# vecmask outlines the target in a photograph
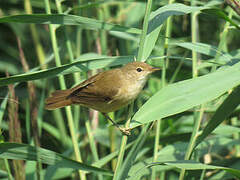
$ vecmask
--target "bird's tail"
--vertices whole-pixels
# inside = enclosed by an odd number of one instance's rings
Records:
[[[71,92],[69,91],[71,90],[58,90],[54,92],[51,95],[51,97],[48,97],[45,101],[45,109],[52,110],[56,109],[57,108],[61,108],[72,104],[71,98],[67,98]]]

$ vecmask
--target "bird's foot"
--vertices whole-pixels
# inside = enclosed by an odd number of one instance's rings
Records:
[[[131,129],[129,128],[119,127],[119,129],[123,134],[127,136],[131,135]]]

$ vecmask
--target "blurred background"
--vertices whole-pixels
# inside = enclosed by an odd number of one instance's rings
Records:
[[[98,162],[102,165],[95,165],[115,172],[119,160],[117,155],[123,142],[122,134],[117,130],[98,112],[77,106],[50,111],[44,110],[44,99],[57,89],[64,89],[72,87],[98,72],[122,65],[137,57],[141,31],[146,13],[147,1],[113,1],[109,0],[97,1],[71,0],[67,1],[29,0],[0,0],[0,77],[4,78],[8,76],[21,75],[35,71],[39,72],[66,64],[71,64],[78,61],[99,60],[99,64],[95,63],[92,68],[79,70],[71,69],[63,76],[52,74],[48,71],[46,75],[41,74],[34,81],[18,80],[7,86],[2,86],[0,92],[0,136],[2,142],[14,142],[37,146],[62,154],[74,160],[76,154],[80,149],[81,159],[84,164],[93,165]],[[239,24],[239,16],[232,7],[238,7],[234,2],[231,8],[226,2],[220,0],[184,1],[163,0],[161,1],[153,1],[151,11],[153,12],[166,5],[174,3],[179,3],[191,7],[207,7],[211,10],[196,11],[192,13],[186,12],[169,18],[163,22],[157,41],[147,62],[155,67],[162,67],[162,71],[152,74],[146,86],[131,108],[127,107],[109,115],[122,125],[151,97],[164,87],[177,82],[206,75],[214,72],[226,63],[232,63],[232,60],[240,57],[240,40],[239,31],[233,23]],[[176,161],[183,159],[193,130],[194,119],[197,112],[201,112],[201,127],[204,127],[231,92],[231,90],[222,96],[198,107],[165,118],[159,123],[152,123],[145,139],[138,150],[134,160],[123,177],[130,176],[134,173],[139,173],[138,179],[178,179],[180,170],[172,167],[160,165],[151,169],[144,166],[152,162],[157,162],[159,157],[167,161],[174,157]],[[239,124],[239,108],[236,108],[214,132],[193,154],[192,159],[207,164],[217,165],[239,169],[240,165]],[[0,177],[6,179],[10,177],[17,179],[78,179],[78,173],[72,169],[66,168],[58,169],[52,165],[48,165],[33,161],[7,161],[0,158]],[[90,18],[82,20],[93,24],[84,24],[64,17],[61,24],[58,17],[52,17],[59,23],[50,25],[47,20],[52,21],[48,16],[42,25],[36,18],[27,16],[14,19],[1,20],[6,16],[29,14],[51,14],[49,13],[79,16]],[[184,178],[207,179],[235,179],[233,175],[221,170],[215,169],[211,171],[188,171]],[[132,135],[128,137],[127,144],[131,147],[125,151],[125,159],[131,151],[132,144],[136,143],[142,132],[142,126],[132,129]],[[115,31],[100,28],[91,20],[112,24],[116,29],[116,24],[125,27],[133,28],[132,33],[122,29]],[[79,173],[80,179],[112,179],[112,176],[106,176],[96,173],[83,174]],[[101,58],[116,57],[127,59],[114,65],[101,65]],[[162,152],[162,156],[157,155],[157,151]],[[195,55],[196,61],[192,60]],[[32,75],[26,78],[31,79]]]

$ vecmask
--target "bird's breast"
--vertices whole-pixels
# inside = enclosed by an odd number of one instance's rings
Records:
[[[134,100],[136,98],[143,88],[143,87],[145,84],[146,80],[144,79],[141,81],[137,81],[133,83],[130,83],[122,88],[121,94],[120,92],[119,94],[119,98],[124,100],[129,101]]]

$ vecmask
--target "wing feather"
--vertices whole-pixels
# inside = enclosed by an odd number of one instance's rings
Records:
[[[73,88],[71,94],[67,97],[70,98],[74,103],[78,103],[88,105],[88,104],[93,105],[94,102],[106,103],[110,103],[112,102],[114,97],[119,93],[119,89],[121,85],[119,84],[112,86],[113,81],[112,76],[112,74],[114,74],[114,78],[117,82],[121,83],[120,82],[117,75],[117,80],[115,77],[117,72],[118,74],[119,72],[118,68],[113,70],[103,72],[96,75],[83,82],[79,85]]]

